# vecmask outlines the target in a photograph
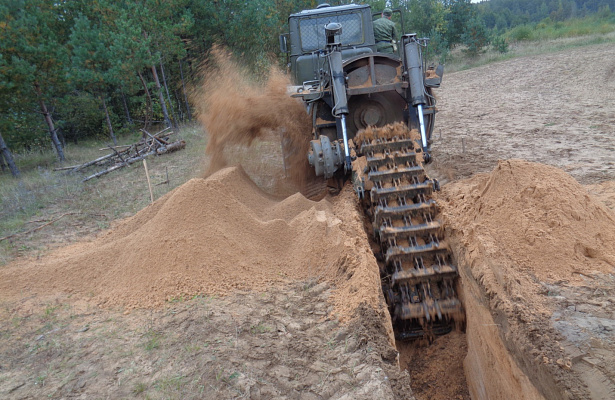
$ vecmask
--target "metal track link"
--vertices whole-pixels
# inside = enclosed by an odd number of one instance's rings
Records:
[[[373,185],[370,191],[369,201],[375,238],[379,241],[386,266],[382,272],[383,287],[392,316],[397,339],[404,340],[449,333],[455,322],[463,319],[463,308],[455,293],[455,283],[458,277],[457,267],[452,264],[449,247],[442,241],[443,229],[439,221],[434,219],[437,212],[437,204],[431,197],[435,183],[427,177],[421,164],[417,162],[415,150],[419,146],[414,140],[407,138],[378,138],[362,143],[361,152],[367,158],[367,177]]]

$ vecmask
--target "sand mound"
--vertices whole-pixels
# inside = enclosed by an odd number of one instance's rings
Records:
[[[500,251],[522,269],[530,271],[540,280],[576,280],[579,274],[605,273],[612,272],[615,265],[615,216],[597,201],[576,181],[562,170],[549,166],[519,160],[499,161],[497,168],[489,174],[480,175],[446,189],[450,195],[450,204],[446,207],[447,217],[464,230],[470,230],[481,236],[483,245]]]
[[[519,160],[500,161],[494,171],[448,187],[445,191],[449,197],[449,203],[446,208],[447,216],[457,226],[479,238],[485,248],[490,248],[508,258],[519,268],[532,272],[539,280],[579,280],[579,274],[610,273],[615,266],[615,216],[601,204],[589,195],[587,191],[569,175],[557,168]]]
[[[519,160],[500,161],[492,172],[444,186],[440,199],[449,239],[460,267],[467,318],[468,356],[464,365],[469,378],[471,393],[491,393],[493,398],[587,398],[585,385],[571,370],[575,354],[564,348],[564,337],[551,325],[554,312],[573,303],[559,303],[562,288],[589,288],[615,269],[615,216],[570,176],[558,168]],[[502,381],[501,376],[512,377]]]
[[[341,319],[349,318],[359,304],[366,302],[378,310],[383,310],[377,266],[366,240],[352,190],[333,201],[312,202],[299,194],[280,200],[266,194],[255,185],[240,167],[225,168],[206,179],[193,179],[165,196],[92,242],[78,244],[61,249],[42,259],[22,261],[0,270],[0,297],[14,298],[32,294],[45,295],[68,293],[92,299],[103,306],[157,307],[171,299],[188,298],[195,295],[224,295],[236,290],[256,290],[292,280],[324,279],[338,286],[332,298]]]

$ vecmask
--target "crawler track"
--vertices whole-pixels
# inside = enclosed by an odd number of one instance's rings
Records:
[[[380,244],[382,286],[392,317],[397,340],[405,340],[425,337],[429,338],[450,332],[454,325],[464,320],[463,307],[455,292],[458,275],[457,267],[452,263],[450,251],[443,239],[443,229],[441,223],[435,219],[438,204],[431,197],[437,182],[428,178],[421,164],[420,147],[408,136],[361,138],[360,133],[356,141],[367,162],[365,169],[359,172],[364,190],[363,201],[367,213],[371,218],[375,241]]]

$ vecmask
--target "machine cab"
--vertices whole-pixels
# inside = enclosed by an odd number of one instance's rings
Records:
[[[291,77],[295,85],[301,85],[307,82],[318,80],[326,59],[324,56],[326,41],[324,26],[332,22],[336,22],[342,25],[341,41],[342,45],[342,58],[345,60],[363,54],[376,52],[373,30],[372,15],[370,6],[353,4],[340,6],[330,6],[323,4],[316,9],[306,10],[289,16],[289,33],[281,36],[281,49],[289,54]]]

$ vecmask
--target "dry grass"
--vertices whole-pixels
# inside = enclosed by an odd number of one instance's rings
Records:
[[[451,51],[450,57],[447,62],[445,70],[448,72],[453,72],[477,67],[483,65],[515,58],[542,54],[556,52],[571,48],[608,43],[615,43],[615,32],[611,32],[604,34],[594,34],[581,36],[533,41],[527,41],[515,42],[511,44],[507,53],[500,53],[492,49],[489,50],[475,58],[470,58],[462,52],[462,48],[457,48]]]
[[[20,256],[37,256],[54,247],[75,241],[108,228],[111,221],[132,215],[149,203],[149,193],[142,163],[137,163],[86,183],[81,182],[83,177],[92,173],[93,167],[83,172],[74,174],[52,171],[57,165],[53,152],[32,154],[16,154],[16,160],[22,172],[22,179],[16,180],[6,174],[0,175],[0,237],[26,231],[55,219],[65,213],[73,213],[31,234],[19,235],[0,242],[0,266]],[[185,150],[158,157],[149,157],[148,164],[155,200],[194,177],[201,175],[206,139],[201,127],[195,125],[182,128],[178,134],[188,143]],[[106,145],[99,142],[88,142],[78,145],[68,145],[66,149],[67,160],[65,165],[73,165],[97,158],[107,153],[98,150]],[[135,137],[127,137],[124,142],[134,142]],[[168,172],[169,184],[159,184],[166,181]]]

